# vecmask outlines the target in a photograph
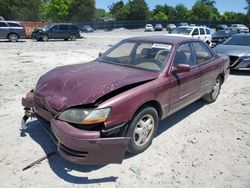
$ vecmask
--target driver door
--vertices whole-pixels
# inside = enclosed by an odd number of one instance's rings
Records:
[[[197,99],[198,94],[201,84],[201,72],[199,67],[196,62],[195,54],[191,44],[189,43],[184,43],[179,46],[177,50],[173,61],[171,67],[172,65],[171,70],[174,70],[177,66],[179,64],[185,64],[190,65],[190,71],[178,73],[173,73],[170,77],[171,82],[173,87],[171,88],[170,93],[170,113],[173,113],[177,111]]]

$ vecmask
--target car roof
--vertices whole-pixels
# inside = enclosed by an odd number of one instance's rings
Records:
[[[187,42],[188,41],[200,41],[200,40],[192,38],[185,37],[173,36],[146,36],[142,37],[132,37],[124,40],[133,41],[138,41],[151,42],[162,43],[166,43],[175,45],[185,41]]]

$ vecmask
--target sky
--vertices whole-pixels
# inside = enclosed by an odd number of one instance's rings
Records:
[[[217,0],[216,2],[216,6],[220,13],[221,12],[222,13],[227,11],[231,12],[230,11],[246,13],[246,10],[244,9],[247,5],[246,0]],[[162,5],[166,3],[171,6],[176,6],[176,5],[181,3],[185,5],[187,8],[191,9],[194,4],[197,1],[195,0],[146,0],[147,3],[150,9],[153,10],[155,6],[155,5],[159,4]],[[118,2],[120,0],[96,0],[96,7],[99,8],[105,9],[106,11],[110,10],[108,8],[108,6],[114,2]],[[124,2],[127,2],[129,0],[124,0]]]

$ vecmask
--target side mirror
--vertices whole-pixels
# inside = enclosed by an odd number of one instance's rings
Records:
[[[172,66],[172,70],[171,71],[172,73],[176,73],[189,72],[191,70],[191,66],[186,64],[179,64],[175,67],[176,66]]]
[[[102,56],[103,52],[99,52],[98,56],[99,55],[100,58]]]

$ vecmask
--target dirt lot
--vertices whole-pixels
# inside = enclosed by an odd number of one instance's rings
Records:
[[[92,34],[84,34],[85,38],[74,42],[57,41],[39,42],[28,40],[16,43],[0,41],[0,161],[0,187],[112,187],[179,187],[233,187],[237,188],[244,187],[250,187],[250,79],[250,73],[244,72],[236,72],[231,75],[223,86],[220,96],[215,103],[208,105],[201,101],[196,102],[161,122],[157,136],[149,149],[141,154],[134,156],[126,155],[124,162],[120,165],[115,164],[100,166],[78,166],[65,161],[60,156],[56,155],[26,171],[22,171],[23,167],[43,156],[47,153],[55,149],[47,134],[42,130],[38,121],[34,120],[28,124],[28,128],[25,132],[20,130],[20,124],[23,113],[21,99],[29,89],[33,88],[39,77],[49,70],[57,66],[86,62],[97,57],[98,53],[103,51],[121,39],[138,35],[149,35],[153,33],[145,33],[138,31],[117,30],[112,32],[99,32]]]

